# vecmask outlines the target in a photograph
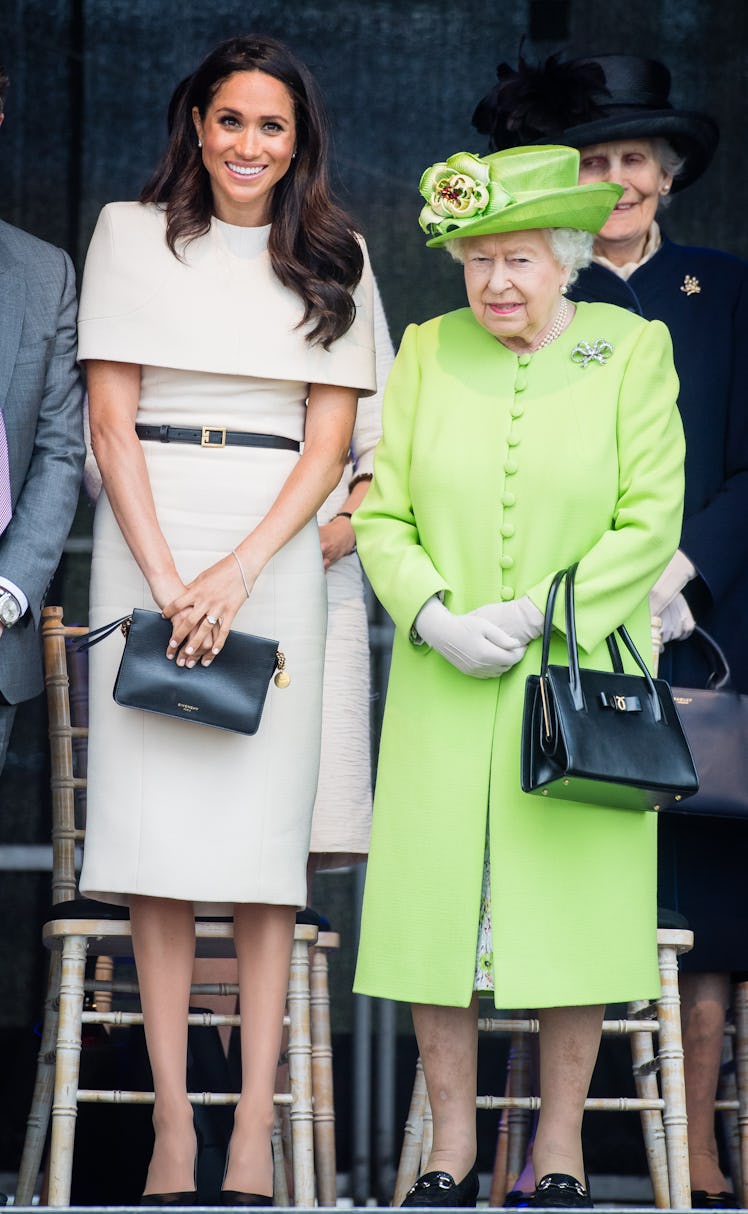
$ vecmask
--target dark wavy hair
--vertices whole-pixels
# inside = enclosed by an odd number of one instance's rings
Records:
[[[271,38],[251,34],[231,38],[218,45],[176,89],[169,107],[169,142],[162,159],[141,193],[140,202],[164,205],[167,214],[166,241],[176,257],[179,243],[185,244],[208,231],[213,211],[211,181],[202,161],[191,112],[195,106],[203,119],[220,85],[235,72],[260,71],[280,81],[287,88],[293,103],[296,127],[296,154],[286,175],[273,187],[269,249],[272,267],[279,280],[301,298],[305,310],[301,324],[312,324],[306,340],[327,348],[350,328],[356,314],[352,293],[363,272],[363,253],[349,217],[333,200],[328,180],[329,124],[319,89],[309,70],[281,43]]]
[[[9,78],[2,65],[0,65],[0,114],[3,114],[5,101],[9,85]]]

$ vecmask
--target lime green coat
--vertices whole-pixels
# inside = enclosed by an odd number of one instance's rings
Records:
[[[524,680],[539,669],[540,640],[530,645],[522,662],[501,678],[481,681],[460,673],[429,647],[414,643],[409,632],[421,605],[436,592],[455,613],[528,594],[542,610],[553,571],[577,561],[577,630],[584,664],[609,668],[604,636],[625,621],[644,655],[650,655],[649,590],[677,547],[682,516],[684,441],[676,402],[678,387],[667,328],[605,304],[580,304],[570,327],[552,344],[533,355],[516,356],[499,343],[464,309],[407,329],[384,395],[384,436],[377,451],[373,484],[355,518],[358,548],[373,588],[397,626],[379,759],[372,837],[355,989],[362,993],[415,1002],[467,1006],[472,994],[487,819],[490,849],[496,1006],[513,1008],[602,1003],[652,996],[659,990],[656,951],[656,818],[652,813],[613,810],[523,795],[518,781]],[[569,357],[577,342],[605,339],[614,347],[609,360],[581,365]],[[551,660],[565,662],[565,638],[555,633]]]

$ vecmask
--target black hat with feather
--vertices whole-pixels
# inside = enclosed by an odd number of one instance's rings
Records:
[[[529,64],[520,53],[517,71],[504,62],[497,67],[498,82],[478,104],[471,120],[478,131],[489,136],[491,150],[540,143],[564,144],[577,148],[624,139],[665,138],[684,162],[672,185],[673,193],[692,183],[705,171],[720,139],[717,124],[704,113],[675,109],[669,100],[671,74],[662,62],[634,55],[603,55],[563,61],[559,54],[552,55],[540,67]]]

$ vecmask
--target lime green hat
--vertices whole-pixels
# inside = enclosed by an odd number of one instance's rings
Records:
[[[427,204],[419,214],[420,227],[432,237],[427,242],[428,247],[439,247],[451,239],[523,230],[561,227],[599,232],[624,191],[621,186],[606,182],[578,185],[579,151],[566,146],[543,145],[512,148],[481,157],[462,152],[428,168],[421,177],[419,189]]]

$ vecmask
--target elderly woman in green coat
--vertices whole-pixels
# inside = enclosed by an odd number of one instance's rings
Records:
[[[374,589],[395,623],[396,631],[381,746],[356,985],[361,993],[410,1002],[434,1119],[433,1147],[428,1166],[402,1203],[408,1206],[475,1206],[478,1191],[475,1114],[478,989],[491,988],[497,1008],[539,1007],[541,1112],[534,1146],[535,1206],[589,1206],[581,1144],[581,1121],[606,1003],[656,996],[659,989],[656,947],[656,816],[530,796],[519,789],[520,733],[525,679],[538,671],[546,594],[555,571],[579,561],[576,581],[577,633],[585,665],[610,668],[604,637],[624,622],[642,651],[650,650],[648,593],[678,546],[682,514],[684,446],[670,341],[666,327],[605,304],[570,304],[565,289],[591,255],[592,234],[602,226],[622,192],[608,182],[578,186],[578,152],[556,146],[512,149],[482,158],[461,153],[423,173],[421,226],[463,265],[469,307],[407,329],[385,392],[383,438],[376,453],[373,485],[354,519],[359,551]],[[555,632],[550,659],[565,664],[565,639]]]

